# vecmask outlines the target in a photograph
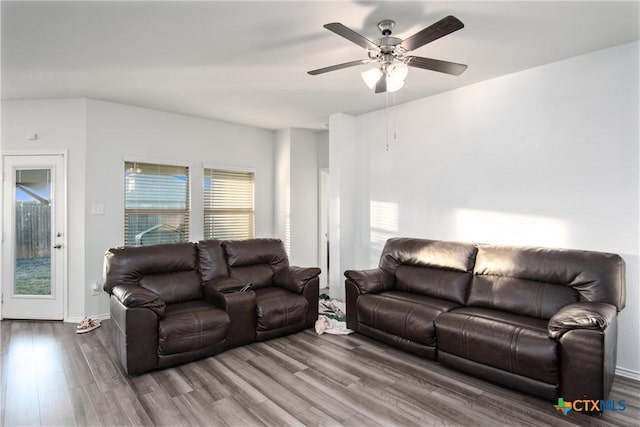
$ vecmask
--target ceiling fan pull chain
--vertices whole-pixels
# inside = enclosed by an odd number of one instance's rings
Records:
[[[396,105],[396,94],[397,93],[393,92],[393,105],[394,109],[393,114],[393,140],[396,141],[397,139],[397,129],[396,122],[397,114],[397,110],[395,109]]]
[[[385,151],[389,152],[389,92],[385,92],[385,114],[386,118],[385,122],[386,126],[385,139]]]

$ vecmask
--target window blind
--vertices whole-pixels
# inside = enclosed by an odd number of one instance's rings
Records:
[[[164,243],[188,242],[189,218],[189,167],[179,166],[132,162],[125,162],[125,246],[137,246]]]
[[[204,173],[204,234],[206,239],[245,239],[254,237],[254,223],[255,219],[254,208],[254,172],[222,170],[205,168]]]

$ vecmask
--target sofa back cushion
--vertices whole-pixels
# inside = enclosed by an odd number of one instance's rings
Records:
[[[561,308],[570,303],[581,301],[606,302],[622,310],[625,302],[624,263],[621,257],[614,254],[586,251],[544,248],[526,248],[489,245],[479,245],[474,271],[474,276],[466,305],[497,309],[547,320]]]
[[[464,304],[468,287],[471,280],[472,274],[435,268],[425,267],[419,267],[408,265],[400,265],[396,271],[396,276],[395,289],[402,291],[444,299],[456,302],[460,304]]]
[[[268,239],[264,238],[247,240],[225,241],[222,243],[225,253],[230,276],[236,278],[246,284],[251,283],[253,289],[261,288],[272,285],[274,273],[289,266],[288,258],[286,252],[283,242],[279,239]]]
[[[126,284],[142,286],[156,293],[168,304],[188,301],[202,298],[202,289],[197,268],[195,244],[191,243],[176,243],[137,247],[124,247],[109,249],[105,255],[104,272],[104,289],[110,293],[114,286]]]
[[[474,244],[407,238],[392,238],[387,241],[381,257],[379,267],[395,278],[394,289],[444,299],[464,304],[471,279],[476,252]]]
[[[565,305],[579,301],[578,292],[570,287],[546,282],[522,279],[504,276],[476,275],[473,280],[467,306],[491,308],[541,319],[549,319]]]
[[[185,302],[202,299],[202,288],[200,285],[200,279],[196,270],[188,270],[187,271],[171,272],[156,274],[149,274],[142,277],[139,284],[144,288],[148,289],[160,296],[165,303],[170,304]]]
[[[200,240],[196,245],[198,257],[198,266],[201,279],[203,283],[219,278],[226,277],[229,275],[221,240]]]

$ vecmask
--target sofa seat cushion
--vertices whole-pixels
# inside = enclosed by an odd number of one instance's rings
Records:
[[[256,300],[256,309],[257,331],[265,331],[277,329],[292,325],[304,325],[309,303],[301,294],[294,293],[282,288],[274,287],[268,287],[255,290]]]
[[[441,314],[436,320],[435,324],[439,351],[447,353],[513,373],[554,385],[559,383],[559,357],[556,341],[547,336],[547,321],[520,315],[482,308],[465,307]]]
[[[191,302],[167,305],[164,318],[159,321],[158,342],[158,354],[165,355],[193,351],[224,342],[229,324],[229,318],[226,312],[217,308],[211,304],[204,301],[191,301]]]
[[[446,300],[400,291],[393,290],[376,294],[370,293],[361,295],[357,300],[356,307],[358,322],[374,328],[424,345],[435,346],[436,338],[434,327],[434,319],[439,315],[444,312],[460,306],[459,304]]]

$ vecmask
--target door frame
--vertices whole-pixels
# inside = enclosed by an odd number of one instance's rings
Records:
[[[320,288],[329,290],[329,267],[327,267],[327,262],[329,255],[329,250],[328,245],[330,244],[329,227],[329,180],[330,174],[329,167],[322,167],[318,169],[318,260],[318,264],[321,268],[320,281]]]
[[[64,230],[62,238],[62,254],[63,258],[62,265],[62,283],[63,317],[65,323],[68,319],[68,301],[69,273],[68,258],[69,256],[68,247],[68,149],[63,150],[14,151],[6,151],[0,152],[0,175],[2,182],[0,193],[0,222],[4,227],[5,205],[4,181],[8,178],[4,169],[5,157],[50,156],[62,156],[62,174],[64,181],[62,192],[63,196],[61,225],[62,223]],[[0,278],[4,277],[4,269],[5,257],[8,256],[5,252],[5,242],[8,238],[7,233],[3,226],[0,242]],[[2,310],[3,303],[0,303],[0,320],[4,318]],[[0,294],[4,294],[4,282],[0,288]]]

